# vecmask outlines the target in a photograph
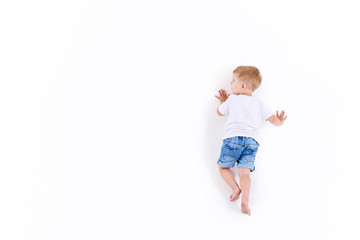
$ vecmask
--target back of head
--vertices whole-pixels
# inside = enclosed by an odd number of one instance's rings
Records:
[[[238,77],[242,77],[251,90],[254,91],[261,85],[262,79],[260,72],[256,67],[252,66],[247,66],[241,65],[243,66],[239,66],[232,72],[236,74],[237,74]]]

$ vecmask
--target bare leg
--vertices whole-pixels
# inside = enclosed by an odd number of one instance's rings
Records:
[[[249,215],[250,217],[251,213],[251,212],[248,205],[249,196],[251,184],[250,173],[250,169],[240,168],[237,170],[239,171],[240,185],[240,186],[242,190],[241,209],[242,212]]]
[[[233,174],[229,168],[224,168],[219,165],[218,165],[220,173],[222,177],[228,185],[232,188],[233,192],[233,193],[230,197],[230,201],[234,201],[234,200],[238,199],[241,192],[241,190],[236,182],[236,181]]]

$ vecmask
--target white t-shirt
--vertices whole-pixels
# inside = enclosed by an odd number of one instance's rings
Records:
[[[259,136],[258,136],[261,125],[261,121],[264,121],[274,114],[267,106],[263,104],[261,100],[257,99],[256,97],[244,95],[238,94],[240,95],[230,95],[227,100],[220,105],[218,109],[224,115],[229,115],[226,122],[224,127],[225,131],[223,138],[224,139],[237,136],[241,136],[252,137],[258,142]]]

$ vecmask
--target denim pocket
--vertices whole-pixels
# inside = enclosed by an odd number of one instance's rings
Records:
[[[236,154],[238,149],[230,146],[224,145],[223,148],[223,154],[222,158],[224,162],[234,162],[236,157]]]
[[[245,160],[250,163],[250,162],[254,162],[256,154],[258,150],[258,145],[256,144],[251,144],[247,146],[243,153],[243,156],[244,160]]]

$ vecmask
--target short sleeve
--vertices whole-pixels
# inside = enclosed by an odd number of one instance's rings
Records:
[[[262,121],[264,121],[273,115],[273,113],[269,108],[268,106],[263,103],[261,103],[261,107],[260,108]]]
[[[222,103],[218,108],[220,113],[224,115],[228,115],[229,114],[229,110],[231,98],[231,95],[230,95],[225,102]]]

